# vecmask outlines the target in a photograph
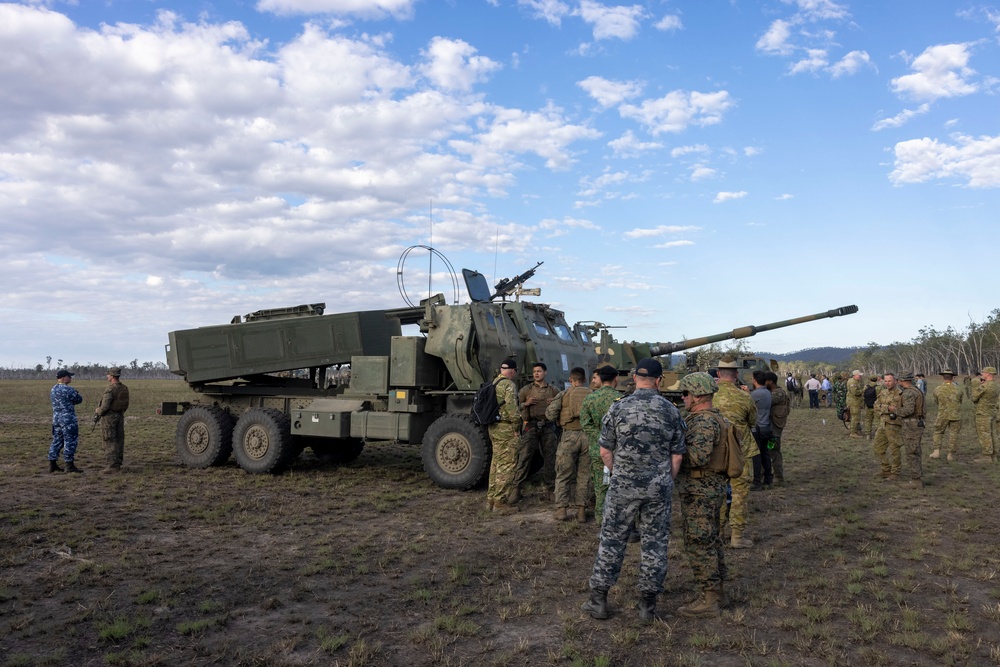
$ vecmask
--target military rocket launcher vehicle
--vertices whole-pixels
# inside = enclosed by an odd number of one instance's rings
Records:
[[[493,378],[505,357],[517,359],[520,386],[531,381],[531,365],[539,360],[548,366],[548,381],[558,387],[567,386],[570,371],[579,365],[589,372],[599,365],[612,364],[624,376],[643,358],[665,355],[722,340],[747,337],[763,331],[856,312],[856,306],[675,343],[618,342],[601,322],[568,324],[563,312],[544,304],[519,300],[523,283],[533,275],[538,265],[515,278],[498,282],[491,291],[483,274],[463,269],[470,303],[449,305],[440,293],[407,308],[327,314],[323,303],[256,311],[225,324],[169,332],[166,353],[169,370],[181,376],[203,398],[196,402],[161,402],[159,414],[179,416],[175,439],[178,455],[188,467],[202,468],[222,464],[234,455],[239,466],[251,473],[280,472],[307,447],[323,462],[344,463],[358,458],[366,442],[387,441],[420,444],[424,469],[435,483],[445,488],[468,489],[478,484],[488,472],[491,453],[489,436],[469,417],[474,395],[482,382]],[[420,330],[416,335],[403,335],[403,327],[414,325]],[[349,382],[339,382],[349,368]]]

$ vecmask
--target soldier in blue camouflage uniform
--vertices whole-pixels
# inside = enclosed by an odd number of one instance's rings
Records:
[[[615,388],[618,375],[617,370],[612,366],[602,366],[595,371],[601,382],[601,387],[585,398],[581,408],[580,419],[582,429],[588,436],[591,465],[595,495],[595,520],[600,521],[603,514],[604,504],[608,486],[604,481],[604,463],[601,457],[599,443],[602,419],[612,404],[622,396]]]
[[[726,444],[725,419],[713,405],[713,395],[719,390],[716,381],[707,373],[700,372],[686,375],[680,383],[685,410],[683,414],[687,427],[685,438],[686,450],[677,479],[683,521],[685,553],[694,576],[698,597],[691,603],[678,608],[677,613],[682,616],[695,617],[718,616],[723,598],[723,582],[726,572],[720,526],[720,513],[725,499],[728,480],[725,474],[706,469],[712,452],[717,446]]]
[[[507,502],[514,488],[513,484],[518,455],[518,430],[520,423],[520,413],[518,409],[517,391],[513,381],[517,371],[516,361],[508,358],[500,365],[500,373],[494,380],[501,419],[488,427],[488,432],[492,445],[492,452],[487,497],[488,507],[492,512],[507,513],[516,509]]]
[[[611,405],[603,420],[600,440],[601,454],[611,474],[600,535],[600,544],[590,580],[591,596],[582,609],[596,619],[608,618],[607,601],[608,590],[618,580],[629,534],[637,516],[641,543],[639,618],[650,623],[655,615],[656,597],[662,590],[667,568],[667,551],[670,525],[673,483],[685,451],[684,440],[685,425],[676,407],[658,393],[657,387],[662,373],[662,365],[654,359],[642,359],[635,368],[635,392]]]
[[[66,471],[76,473],[83,472],[75,464],[75,454],[78,443],[78,424],[74,406],[80,404],[83,399],[77,390],[69,386],[74,374],[66,370],[59,370],[57,374],[57,382],[50,391],[50,398],[53,410],[53,424],[52,431],[53,437],[48,456],[50,465],[49,472],[63,472],[62,468],[58,466],[58,459],[61,450],[66,464]]]

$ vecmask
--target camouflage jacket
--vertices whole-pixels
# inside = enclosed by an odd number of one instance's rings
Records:
[[[521,412],[521,417],[523,421],[538,421],[546,419],[545,414],[546,409],[551,401],[555,398],[558,393],[557,389],[552,385],[545,383],[540,386],[533,382],[521,388],[518,398]],[[538,402],[533,405],[526,405],[527,401],[532,398],[537,398]]]
[[[493,382],[496,387],[496,392],[500,413],[500,419],[494,424],[506,423],[520,426],[521,421],[518,407],[517,392],[513,381],[509,380],[501,374]]]
[[[846,406],[847,402],[847,387],[845,382],[838,380],[832,385],[833,400],[835,408],[838,412],[842,411]]]
[[[991,415],[997,410],[998,404],[998,385],[996,379],[985,382],[980,382],[977,387],[974,382],[971,392],[971,399],[976,404],[975,415]]]
[[[50,396],[53,412],[53,421],[62,423],[76,420],[75,407],[83,401],[82,397],[76,389],[66,384],[58,383],[50,390]]]
[[[922,419],[924,416],[924,396],[922,392],[914,386],[910,386],[901,389],[900,398],[900,404],[897,414],[897,419]]]
[[[119,382],[114,384],[109,384],[102,396],[101,402],[96,410],[96,414],[102,416],[110,412],[125,412],[129,405],[129,391],[126,385]]]
[[[571,387],[558,393],[556,397],[551,401],[546,409],[545,418],[551,421],[555,421],[562,427],[568,430],[581,430],[580,414],[583,401],[592,391],[589,387],[582,386],[578,387]]]
[[[602,420],[611,405],[621,398],[621,394],[613,387],[603,386],[586,397],[581,405],[580,418],[582,430],[587,434],[591,445],[596,445],[600,437]]]
[[[613,452],[613,463],[608,495],[623,499],[669,499],[673,489],[672,456],[685,454],[684,433],[686,427],[676,407],[655,390],[643,388],[612,404],[603,419],[599,446]]]
[[[898,419],[894,420],[890,419],[890,413],[896,414],[900,406],[901,398],[901,391],[898,386],[890,390],[883,387],[877,398],[874,408],[875,414],[879,415],[885,424],[902,426]]]
[[[863,381],[856,379],[852,376],[847,382],[847,403],[853,407],[862,405],[863,400],[863,394],[865,386]]]
[[[701,468],[707,465],[711,454],[716,445],[725,435],[722,430],[721,414],[716,408],[694,412],[683,410],[682,414],[687,428],[684,436],[686,452],[681,465],[680,474],[688,474],[692,469]]]
[[[756,443],[751,434],[751,426],[756,424],[757,412],[756,406],[750,395],[729,382],[722,381],[718,383],[718,391],[715,395],[713,405],[722,415],[732,423],[741,441],[744,456],[748,458],[758,453]]]
[[[938,409],[937,419],[947,421],[958,421],[961,417],[961,406],[964,399],[964,394],[963,389],[953,382],[946,382],[934,389],[933,396]]]
[[[771,422],[773,428],[782,429],[786,426],[787,420],[790,410],[790,401],[787,392],[781,387],[776,385],[771,391],[772,400],[771,407]]]

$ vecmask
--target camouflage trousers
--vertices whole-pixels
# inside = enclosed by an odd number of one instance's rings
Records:
[[[898,475],[901,469],[901,426],[884,422],[876,433],[873,443],[873,450],[883,475],[891,474]]]
[[[506,502],[513,488],[513,482],[518,456],[518,436],[515,430],[515,424],[500,422],[489,427],[489,435],[492,445],[492,455],[488,486],[487,499],[497,501]]]
[[[71,421],[67,420],[63,421],[54,422],[52,428],[52,434],[53,438],[48,453],[48,460],[52,461],[56,461],[62,451],[64,459],[67,463],[75,461],[75,455],[78,445],[78,424],[75,418]]]
[[[555,506],[562,508],[570,506],[583,507],[589,505],[591,472],[588,438],[581,430],[563,430],[562,437],[557,450],[555,466]]]
[[[784,482],[784,477],[782,443],[781,437],[783,429],[774,427],[773,430],[773,448],[769,449],[772,470],[774,479],[778,482]]]
[[[671,512],[672,494],[666,494],[662,497],[638,499],[621,498],[612,488],[606,498],[600,534],[600,542],[592,573],[589,582],[592,589],[607,590],[617,582],[620,573],[629,535],[637,518],[640,537],[640,569],[637,588],[644,594],[660,594],[663,590],[663,584],[667,571],[667,557]]]
[[[595,519],[599,522],[603,514],[608,485],[604,483],[604,472],[605,464],[600,456],[599,447],[596,443],[589,443],[589,453],[591,464],[591,469],[595,499]]]
[[[726,578],[727,572],[721,535],[720,514],[725,502],[726,490],[726,479],[722,474],[708,473],[704,478],[692,479],[684,475],[678,477],[678,485],[683,527],[684,549],[698,590],[712,590]]]
[[[852,434],[857,433],[861,434],[864,405],[863,401],[848,401],[847,406],[850,411],[851,417],[849,428],[849,432]]]
[[[976,428],[981,450],[983,455],[992,456],[996,454],[995,445],[997,437],[996,430],[996,417],[992,415],[987,415],[975,414],[975,420]]]
[[[733,531],[742,532],[746,529],[750,488],[753,478],[753,457],[745,457],[743,473],[740,477],[729,480],[732,491],[732,496],[729,508],[728,520]],[[721,512],[726,512],[724,505]]]
[[[122,467],[125,435],[124,426],[124,414],[120,412],[108,412],[101,419],[101,426],[107,463],[108,467]]]
[[[941,449],[946,439],[947,441],[947,452],[953,454],[957,453],[957,448],[958,440],[961,430],[961,420],[950,420],[938,418],[935,423],[932,437],[933,447],[936,450]]]
[[[555,460],[558,447],[558,439],[553,426],[547,425],[539,427],[529,424],[528,428],[521,434],[518,446],[518,454],[513,485],[516,489],[522,485],[529,475],[532,461],[536,454],[542,456],[542,478],[548,489],[553,489],[555,481]]]
[[[921,442],[924,430],[924,426],[918,426],[918,420],[914,419],[904,419],[900,435],[902,448],[906,456],[907,466],[911,479],[920,480],[922,472],[921,451]]]
[[[865,436],[872,436],[876,430],[877,427],[876,422],[876,415],[874,409],[865,407],[861,433]]]

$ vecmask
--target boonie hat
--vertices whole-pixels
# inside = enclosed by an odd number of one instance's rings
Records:
[[[716,368],[721,369],[737,369],[740,367],[733,358],[728,356],[723,356],[720,360],[716,366]]]
[[[120,377],[121,373],[121,368],[117,367],[113,367],[108,369],[107,374],[108,375],[116,377]]]
[[[939,374],[943,376],[947,375],[952,376],[956,375],[955,374],[950,368],[944,368]]]
[[[635,375],[643,377],[647,377],[658,378],[662,376],[662,365],[656,360],[649,357],[638,362],[635,371]]]
[[[63,369],[58,371],[56,377],[57,379],[61,379],[67,377],[71,377],[75,375],[75,374],[67,370]]]
[[[995,367],[986,367],[981,370],[981,373],[987,373],[992,375],[996,375],[997,371]]]
[[[854,370],[853,372],[852,370],[852,375],[856,376],[860,376],[862,375],[862,371],[860,370]]]

